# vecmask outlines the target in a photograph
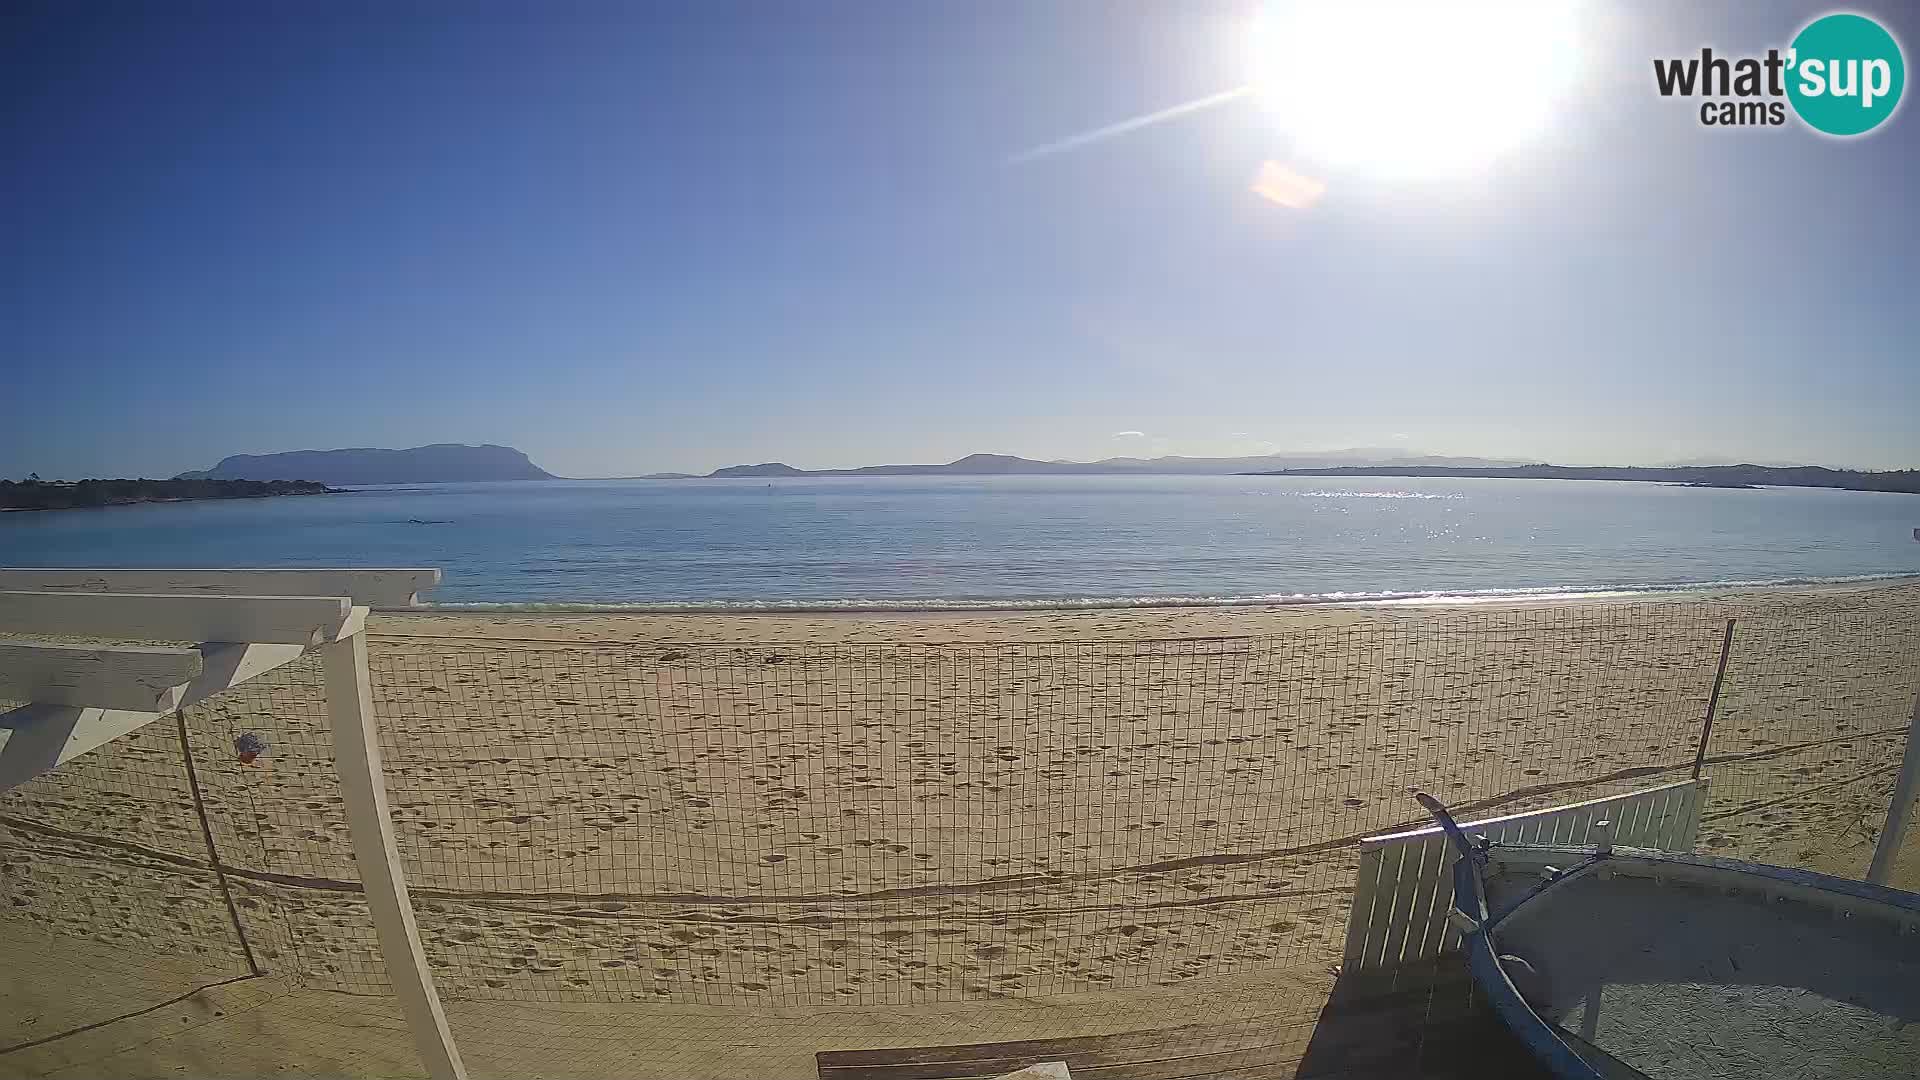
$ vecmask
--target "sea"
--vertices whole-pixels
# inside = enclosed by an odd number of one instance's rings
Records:
[[[661,610],[883,610],[1497,600],[1502,598],[1860,581],[1920,574],[1920,495],[1787,488],[1713,489],[1624,482],[1367,477],[1157,476],[907,476],[700,480],[593,480],[374,487],[327,495],[0,514],[0,565],[34,567],[441,567],[444,583],[428,600],[449,608]]]

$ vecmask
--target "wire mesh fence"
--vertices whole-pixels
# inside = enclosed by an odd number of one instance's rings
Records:
[[[375,686],[402,848],[429,952],[447,996],[758,1003],[890,1003],[1162,985],[1277,963],[1328,962],[1337,954],[1359,838],[1419,816],[1407,789],[1422,786],[1470,808],[1526,808],[1577,790],[1584,797],[1689,765],[1719,646],[1719,623],[1695,618],[1648,623],[1619,608],[1572,621],[1543,611],[1456,619],[1444,634],[1409,620],[1377,620],[1268,638],[1063,644],[693,646],[391,649],[376,657]]]
[[[73,760],[0,798],[0,1003],[0,1051],[29,1046],[48,1035],[150,1007],[194,988],[245,977],[251,970],[208,855],[185,769],[177,724],[156,723]]]
[[[1736,622],[1730,660],[1708,748],[1706,770],[1713,779],[1699,843],[1702,850],[1856,878],[1864,876],[1886,814],[1912,720],[1920,674],[1920,612],[1906,610],[1893,617],[1853,614],[1784,617],[1766,614],[1742,616]],[[1920,889],[1920,876],[1903,882],[1906,888]]]
[[[1725,614],[1678,604],[1379,615],[1248,639],[997,644],[661,644],[376,640],[370,657],[391,808],[428,960],[448,1000],[751,1005],[909,1004],[1189,985],[1217,976],[1336,962],[1361,838],[1419,820],[1409,789],[1431,790],[1463,813],[1504,813],[1615,794],[1691,773],[1725,635]],[[257,964],[301,987],[368,995],[388,991],[375,935],[358,887],[317,665],[311,658],[187,711],[182,724],[209,825],[199,828],[178,733],[158,723],[0,798],[9,917],[47,933],[94,939],[133,934],[227,974]],[[1860,876],[1884,814],[1920,670],[1920,618],[1885,612],[1824,617],[1739,617],[1705,760],[1713,785],[1701,840],[1706,849]],[[267,747],[250,765],[238,759],[246,735]]]

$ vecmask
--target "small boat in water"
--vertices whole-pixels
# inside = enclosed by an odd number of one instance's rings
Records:
[[[1920,894],[1796,870],[1690,855],[1600,846],[1579,848],[1494,845],[1465,835],[1438,800],[1418,795],[1458,848],[1453,919],[1463,934],[1462,950],[1475,981],[1504,1023],[1555,1076],[1583,1080],[1813,1077],[1887,1080],[1920,1076]]]

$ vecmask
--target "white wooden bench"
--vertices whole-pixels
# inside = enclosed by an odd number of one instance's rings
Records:
[[[1364,839],[1342,966],[1342,975],[1391,971],[1429,961],[1458,948],[1459,934],[1447,920],[1453,897],[1451,868],[1457,852],[1437,825]],[[1602,799],[1461,824],[1464,831],[1504,843],[1577,846],[1595,843],[1593,824],[1603,820],[1613,823],[1613,841],[1621,845],[1690,853],[1698,831],[1707,780],[1703,778],[1667,784]]]

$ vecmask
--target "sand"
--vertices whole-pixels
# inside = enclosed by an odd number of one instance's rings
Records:
[[[612,1058],[629,1075],[810,1075],[812,1049],[1122,1030],[1168,1017],[1289,1011],[1297,1035],[1335,981],[1358,838],[1419,819],[1407,789],[1425,788],[1472,814],[1554,805],[1687,776],[1729,617],[1738,627],[1715,722],[1702,850],[1860,876],[1885,806],[1920,671],[1920,585],[1513,605],[1200,609],[846,616],[405,614],[376,616],[370,642],[393,807],[426,948],[476,1074],[604,1075]],[[185,725],[228,885],[257,965],[271,972],[98,1030],[0,1056],[0,1075],[113,1064],[113,1073],[254,1072],[270,1059],[299,1072],[392,1072],[408,1062],[361,904],[311,664],[191,711]],[[188,794],[177,729],[163,723],[0,798],[8,984],[0,1046],[40,1039],[248,972]],[[245,999],[231,1010],[120,1045],[182,1008]],[[232,737],[263,733],[272,747],[258,768],[233,760]],[[1898,880],[1920,886],[1920,844],[1909,843]]]

